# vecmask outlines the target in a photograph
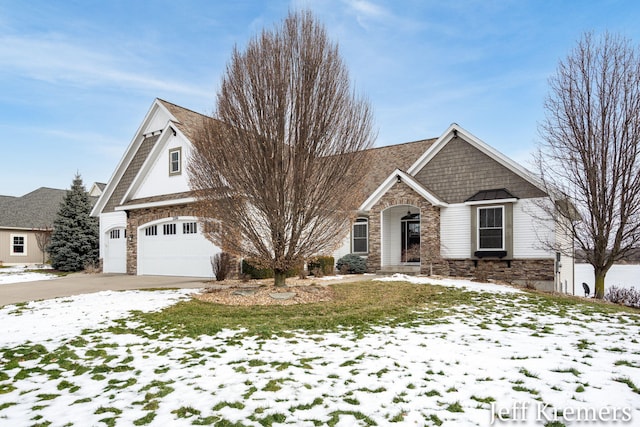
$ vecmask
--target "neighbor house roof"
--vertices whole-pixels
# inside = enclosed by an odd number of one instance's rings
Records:
[[[0,196],[0,227],[15,228],[36,228],[51,227],[55,219],[61,203],[67,191],[65,190],[42,187],[27,194],[20,197]]]

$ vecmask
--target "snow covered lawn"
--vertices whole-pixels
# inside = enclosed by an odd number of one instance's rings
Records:
[[[429,307],[414,322],[398,327],[380,326],[362,336],[349,329],[328,333],[293,332],[283,337],[268,339],[247,336],[240,330],[226,330],[213,336],[186,338],[177,333],[161,333],[143,324],[131,310],[154,311],[188,298],[188,290],[108,292],[9,306],[0,309],[0,426],[72,426],[309,425],[459,425],[468,426],[507,425],[522,419],[526,425],[563,425],[562,413],[569,420],[582,416],[601,425],[615,420],[640,423],[640,316],[606,308],[541,297],[490,284],[480,285],[469,282],[444,282],[448,286],[460,286],[474,290],[462,304],[447,307],[444,316],[430,316]],[[591,422],[564,422],[568,425],[595,425]]]
[[[58,277],[56,275],[38,272],[29,271],[25,266],[17,266],[13,267],[8,267],[0,268],[0,285],[5,284],[25,282],[54,279]]]

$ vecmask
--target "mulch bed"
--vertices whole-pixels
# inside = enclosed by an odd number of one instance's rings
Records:
[[[268,281],[254,281],[248,282],[236,281],[210,282],[211,286],[206,288],[203,293],[196,294],[195,298],[207,302],[218,304],[242,306],[263,305],[289,305],[314,303],[331,301],[335,298],[333,289],[327,284],[320,284],[310,279],[287,279],[287,287],[275,287],[272,280]],[[291,298],[287,293],[294,294]]]

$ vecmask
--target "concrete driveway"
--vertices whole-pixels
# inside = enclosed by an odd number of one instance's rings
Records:
[[[212,279],[204,278],[161,276],[136,276],[121,274],[96,274],[74,273],[63,277],[49,280],[0,285],[0,307],[9,304],[54,298],[110,290],[124,290],[158,288],[192,288],[197,289],[206,287],[205,282]]]

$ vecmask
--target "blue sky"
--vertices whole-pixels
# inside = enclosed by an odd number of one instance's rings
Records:
[[[357,90],[367,96],[374,107],[379,146],[439,136],[453,121],[510,157],[526,165],[538,140],[537,125],[542,119],[548,78],[586,30],[617,32],[640,44],[640,1],[516,0],[512,1],[372,0],[177,1],[87,0],[80,1],[0,0],[0,195],[22,195],[42,186],[68,189],[76,172],[80,172],[88,189],[93,181],[107,182],[156,96],[204,114],[213,112],[216,90],[234,44],[242,48],[253,35],[281,21],[290,8],[310,8],[325,25],[330,36],[338,42]]]

